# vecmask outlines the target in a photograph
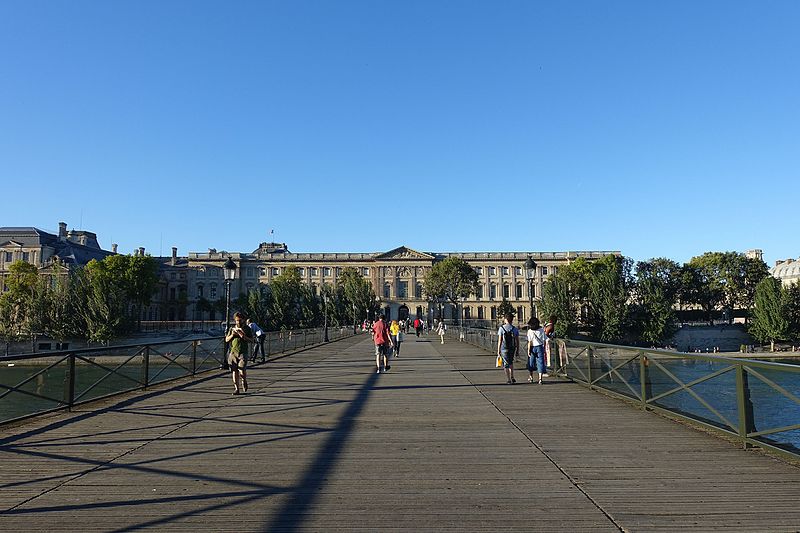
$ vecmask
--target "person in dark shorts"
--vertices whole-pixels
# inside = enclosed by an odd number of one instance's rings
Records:
[[[389,356],[393,347],[389,334],[388,326],[385,321],[385,317],[382,313],[373,325],[373,338],[375,346],[376,363],[377,369],[376,373],[384,373],[390,369],[389,360]]]
[[[512,384],[516,383],[513,371],[513,362],[518,350],[519,342],[519,331],[512,323],[513,319],[513,315],[509,313],[505,315],[505,321],[498,331],[497,355],[502,357],[504,371],[507,378],[507,384]]]
[[[244,316],[239,312],[234,313],[234,324],[229,330],[224,340],[229,344],[227,359],[231,371],[234,387],[234,395],[240,394],[241,391],[247,392],[248,387],[246,376],[246,368],[248,356],[248,343],[254,340],[251,333],[251,329],[245,324]]]

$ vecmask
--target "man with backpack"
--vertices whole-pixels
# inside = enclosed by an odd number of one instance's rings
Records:
[[[420,337],[422,331],[423,325],[422,320],[418,317],[414,320],[413,324],[416,334],[417,337]]]
[[[507,378],[507,384],[512,384],[516,383],[513,371],[513,362],[519,347],[519,329],[512,325],[513,319],[513,315],[509,313],[505,315],[505,319],[504,324],[498,329],[498,336],[497,355],[502,358],[504,371]]]

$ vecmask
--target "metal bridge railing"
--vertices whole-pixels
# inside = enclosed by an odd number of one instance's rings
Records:
[[[690,421],[739,440],[745,447],[756,446],[797,459],[800,455],[800,366],[780,363],[700,354],[693,354],[562,339],[552,341],[551,367],[556,374],[589,387],[637,402],[643,409],[657,411]],[[497,343],[497,332],[452,326],[447,333],[495,354]],[[523,337],[520,344],[520,353],[525,354],[526,342]]]
[[[8,423],[57,410],[68,409],[84,403],[135,390],[143,390],[152,385],[219,369],[225,365],[225,345],[223,339],[207,336],[173,341],[16,355],[0,357],[0,424]],[[268,332],[264,342],[265,352],[270,355],[295,351],[324,341],[324,328]],[[332,341],[353,335],[351,328],[328,328],[328,338]]]

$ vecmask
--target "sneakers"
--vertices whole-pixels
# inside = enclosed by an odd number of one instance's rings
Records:
[[[516,379],[512,377],[511,380],[512,384],[515,384],[516,383]]]
[[[544,373],[543,372],[542,377],[549,377],[549,374],[548,373]]]
[[[511,380],[509,380],[505,383],[508,384],[510,384],[508,385],[512,384]]]
[[[382,373],[382,370],[381,369],[377,369],[376,374],[378,374]]]
[[[387,371],[391,369],[391,365],[387,365],[385,368],[386,372]]]
[[[239,395],[240,393],[239,389],[235,389],[233,393],[231,394],[234,395]]]

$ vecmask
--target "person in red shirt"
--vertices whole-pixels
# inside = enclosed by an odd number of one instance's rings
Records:
[[[391,368],[388,363],[389,359],[389,355],[393,346],[389,334],[387,325],[385,321],[385,316],[381,314],[373,326],[373,338],[375,346],[376,362],[377,369],[376,373],[384,373]]]

